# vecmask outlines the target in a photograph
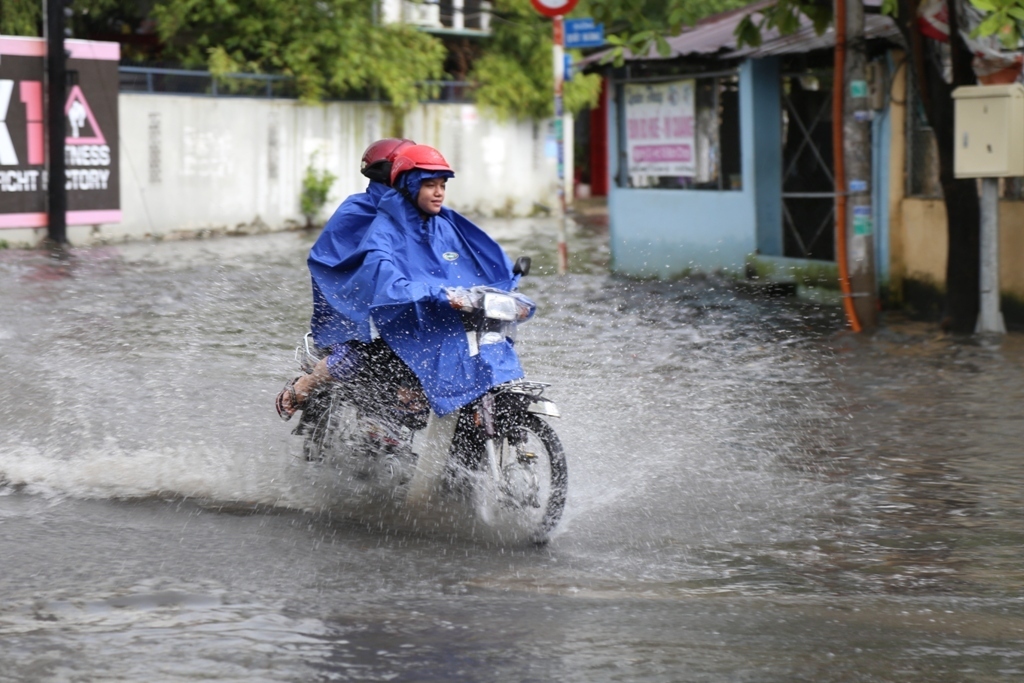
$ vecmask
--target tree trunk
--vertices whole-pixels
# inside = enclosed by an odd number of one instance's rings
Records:
[[[951,91],[959,86],[976,84],[971,62],[971,54],[960,35],[956,4],[961,0],[950,0],[949,21],[953,84],[945,82],[938,59],[928,56],[927,38],[920,33],[917,22],[918,0],[901,0],[897,23],[911,51],[915,79],[926,116],[936,138],[939,163],[939,174],[947,215],[948,255],[946,273],[946,305],[942,327],[954,332],[969,333],[974,330],[979,310],[980,284],[980,207],[976,180],[970,179],[955,179],[954,174],[954,104]]]

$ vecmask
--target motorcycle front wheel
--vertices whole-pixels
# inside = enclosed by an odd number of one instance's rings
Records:
[[[496,461],[494,470],[497,475],[498,500],[502,507],[510,511],[526,526],[531,539],[535,543],[545,543],[561,518],[565,507],[568,483],[567,465],[563,447],[555,431],[544,421],[535,415],[528,413],[523,415],[517,427],[494,441]]]

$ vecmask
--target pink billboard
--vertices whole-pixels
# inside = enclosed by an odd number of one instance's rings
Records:
[[[65,100],[65,183],[68,205],[67,224],[78,225],[120,222],[120,202],[118,136],[118,66],[120,47],[117,43],[76,40],[66,40],[65,48],[70,54],[66,66],[72,77]],[[49,180],[46,166],[44,97],[44,82],[46,42],[40,38],[0,36],[0,228],[38,228],[47,226],[47,188]]]

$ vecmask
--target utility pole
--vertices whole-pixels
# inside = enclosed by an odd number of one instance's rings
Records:
[[[999,178],[1019,177],[1024,174],[1024,85],[1015,84],[960,86],[952,92],[955,104],[954,143],[954,174],[957,179],[981,178],[981,195],[979,205],[979,312],[975,328],[976,333],[1006,333],[1006,328],[1000,305],[999,247]]]
[[[858,320],[863,329],[874,329],[878,323],[878,304],[875,275],[871,171],[871,121],[873,112],[870,106],[866,75],[867,60],[864,33],[864,0],[845,0],[846,24],[845,99],[843,129],[843,148],[847,196],[845,217],[839,216],[846,224],[847,253],[851,295]],[[833,87],[844,87],[843,83]]]
[[[64,43],[65,31],[65,0],[46,0],[46,20],[45,29],[47,48],[46,67],[48,166],[48,235],[47,240],[50,245],[59,247],[67,244],[66,214],[67,208],[65,149],[65,107],[67,73]]]

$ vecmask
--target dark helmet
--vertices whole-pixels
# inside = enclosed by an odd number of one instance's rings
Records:
[[[416,144],[411,140],[400,138],[384,138],[373,143],[366,149],[362,157],[360,170],[363,175],[371,180],[390,185],[391,166],[394,155],[402,149]]]
[[[392,185],[401,173],[414,169],[446,171],[454,175],[453,171],[440,152],[431,146],[418,144],[402,148],[392,159],[390,181]]]

